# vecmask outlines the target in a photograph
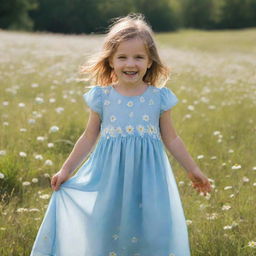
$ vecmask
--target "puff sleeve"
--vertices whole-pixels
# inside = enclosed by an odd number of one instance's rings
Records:
[[[177,104],[179,100],[178,99],[174,93],[168,88],[166,87],[164,87],[160,89],[160,115],[165,111],[171,108]]]
[[[100,115],[100,119],[102,120],[102,98],[101,91],[102,91],[100,86],[91,86],[89,91],[83,94],[83,98],[85,102],[92,110],[96,112]]]

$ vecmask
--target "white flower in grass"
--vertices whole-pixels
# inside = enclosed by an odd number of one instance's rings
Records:
[[[54,98],[50,98],[49,101],[51,103],[55,103],[56,101],[56,99]]]
[[[40,84],[35,83],[31,84],[32,89],[33,88],[36,88],[40,86],[38,85]]]
[[[224,187],[224,190],[229,190],[233,188],[232,186],[228,186]]]
[[[223,205],[222,208],[223,211],[226,211],[232,208],[231,207],[230,205]]]
[[[44,103],[44,99],[40,97],[36,97],[35,100],[36,103],[40,104]]]
[[[19,152],[20,157],[26,157],[28,155],[24,152]]]
[[[142,103],[145,102],[145,99],[142,95],[139,99],[141,103],[142,101]]]
[[[131,101],[128,101],[127,106],[129,107],[131,107],[135,104]]]
[[[48,148],[53,148],[54,147],[54,143],[49,143],[47,144]]]
[[[252,170],[256,171],[256,167],[255,165],[252,169]]]
[[[48,166],[52,166],[53,164],[53,162],[52,161],[48,159],[49,160],[46,160],[44,164]]]
[[[218,213],[214,213],[208,214],[207,212],[206,217],[206,219],[209,220],[213,220],[218,218]]]
[[[226,230],[231,230],[233,227],[230,225],[226,225],[228,226],[224,226],[223,229]]]
[[[220,135],[220,131],[216,130],[218,131],[214,131],[213,134],[215,136]]]
[[[25,103],[22,103],[22,102],[17,105],[21,108],[25,107]]]
[[[44,200],[46,200],[50,198],[50,195],[48,194],[45,194],[41,195],[38,197]]]
[[[29,119],[28,122],[30,124],[35,124],[36,120],[34,119]]]
[[[34,183],[38,183],[38,179],[37,178],[33,178],[32,181]]]
[[[4,179],[5,175],[2,173],[0,173],[0,179]]]
[[[186,220],[186,224],[189,225],[193,224],[192,223],[192,220]]]
[[[0,150],[0,156],[2,156],[6,155],[6,150]]]
[[[110,101],[109,100],[105,100],[104,103],[105,106],[110,105]]]
[[[149,121],[149,116],[147,115],[143,115],[142,118],[144,121]]]
[[[56,112],[60,114],[61,113],[65,110],[64,109],[63,107],[59,107],[55,109]]]
[[[241,165],[237,164],[233,165],[231,168],[232,170],[236,170],[241,169]]]
[[[189,105],[187,108],[188,110],[193,111],[194,110],[194,106],[193,105]]]
[[[256,248],[256,241],[249,241],[248,243],[248,247],[255,248]]]
[[[3,122],[4,127],[5,126],[9,126],[9,122],[5,122],[7,121]]]
[[[37,155],[35,155],[35,159],[38,160],[43,160],[43,156],[39,154]]]
[[[9,102],[7,101],[3,101],[2,104],[4,106],[8,106],[9,104]]]
[[[50,128],[50,132],[53,133],[58,132],[59,131],[59,127],[57,126],[53,126]]]
[[[44,141],[45,139],[46,138],[42,136],[38,136],[37,139],[37,141]]]
[[[19,213],[28,212],[28,209],[26,208],[19,208],[15,211]]]
[[[25,128],[20,128],[20,132],[26,132],[28,130]]]
[[[31,208],[30,207],[29,212],[38,212],[41,211],[37,208]]]
[[[248,183],[250,181],[248,177],[244,176],[242,180],[243,180],[244,183]]]
[[[256,182],[252,184],[254,185],[252,186],[255,186],[256,188]]]
[[[116,117],[113,115],[110,116],[110,121],[112,122],[116,121]]]
[[[22,182],[23,187],[24,186],[28,186],[32,184],[28,181],[26,181]]]
[[[126,126],[126,132],[130,134],[132,134],[134,130],[134,127],[130,125]]]
[[[198,154],[197,159],[201,159],[204,158],[204,155],[199,155]]]

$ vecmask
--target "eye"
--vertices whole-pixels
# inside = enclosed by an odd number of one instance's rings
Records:
[[[118,59],[125,59],[127,57],[123,56],[118,56]]]
[[[135,57],[138,59],[143,59],[144,57],[139,55]]]

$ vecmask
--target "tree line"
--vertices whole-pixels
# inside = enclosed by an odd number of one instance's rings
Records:
[[[235,29],[256,26],[256,0],[7,0],[0,0],[0,28],[14,30],[45,31],[67,33],[100,33],[104,32],[111,18],[119,16],[123,16],[131,12],[139,12],[144,14],[147,20],[155,31],[161,32],[166,31],[173,31],[181,28],[214,29]]]

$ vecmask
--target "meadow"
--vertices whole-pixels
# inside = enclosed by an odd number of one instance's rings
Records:
[[[233,31],[212,31],[182,30],[178,32],[157,34],[156,39],[162,59],[172,68],[172,75],[166,86],[172,89],[180,100],[171,113],[175,127],[190,153],[202,170],[210,179],[213,191],[205,197],[199,194],[193,189],[185,171],[172,156],[168,154],[179,189],[188,226],[192,256],[249,256],[256,255],[256,217],[255,213],[256,195],[256,40],[256,29],[248,29]],[[103,35],[68,35],[41,33],[10,32],[0,31],[0,150],[0,190],[1,194],[0,237],[0,256],[28,256],[51,195],[50,177],[58,171],[71,151],[74,144],[86,127],[89,110],[81,97],[86,90],[87,82],[82,81],[78,72],[79,68],[90,54],[100,49]]]

